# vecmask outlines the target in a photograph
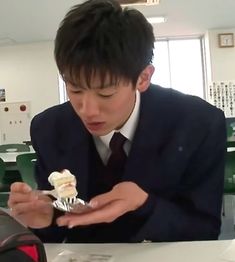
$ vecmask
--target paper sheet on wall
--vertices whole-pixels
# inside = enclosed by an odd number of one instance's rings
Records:
[[[230,80],[232,81],[221,81],[213,82],[209,83],[207,90],[207,98],[208,102],[212,104],[218,108],[224,111],[226,117],[235,117],[235,80]]]

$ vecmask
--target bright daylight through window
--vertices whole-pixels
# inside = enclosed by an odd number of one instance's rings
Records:
[[[191,39],[184,39],[160,40],[155,42],[155,46],[153,64],[155,67],[155,72],[152,78],[152,83],[160,85],[164,87],[170,87],[187,94],[191,94],[204,98],[204,84],[202,52],[201,38],[197,38]]]

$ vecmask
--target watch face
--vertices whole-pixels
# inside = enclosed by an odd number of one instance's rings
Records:
[[[219,46],[222,47],[233,47],[234,45],[234,37],[232,33],[229,33],[225,34],[219,34]]]

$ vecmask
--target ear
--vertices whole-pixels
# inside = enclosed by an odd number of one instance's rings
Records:
[[[152,65],[148,65],[140,74],[137,81],[136,88],[136,89],[140,91],[138,92],[143,92],[147,90],[150,84],[151,80],[151,78],[155,70],[154,66]]]

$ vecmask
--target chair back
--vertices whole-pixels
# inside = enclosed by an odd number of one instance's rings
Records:
[[[8,192],[10,191],[10,187],[9,184],[7,184],[4,180],[4,179],[5,174],[6,166],[5,162],[0,158],[0,192]]]
[[[23,182],[27,183],[29,185],[34,189],[38,188],[37,187],[37,185],[35,177],[35,171],[36,153],[24,153],[26,154],[21,154],[16,157],[16,161],[17,167],[19,171]]]
[[[6,165],[4,161],[0,158],[0,184],[4,183],[3,182],[3,180],[5,173]]]
[[[227,141],[226,144],[227,148],[234,148],[235,146],[235,141]]]
[[[0,146],[0,153],[18,152],[29,152],[30,150],[30,149],[29,145],[23,144],[3,144],[1,145]]]
[[[4,184],[4,178],[6,167],[6,165],[4,161],[0,158],[0,207],[7,207],[7,203],[9,195],[10,186],[6,184]]]
[[[227,194],[235,194],[235,151],[231,151],[226,153],[226,159],[225,170],[224,187],[224,193]]]

